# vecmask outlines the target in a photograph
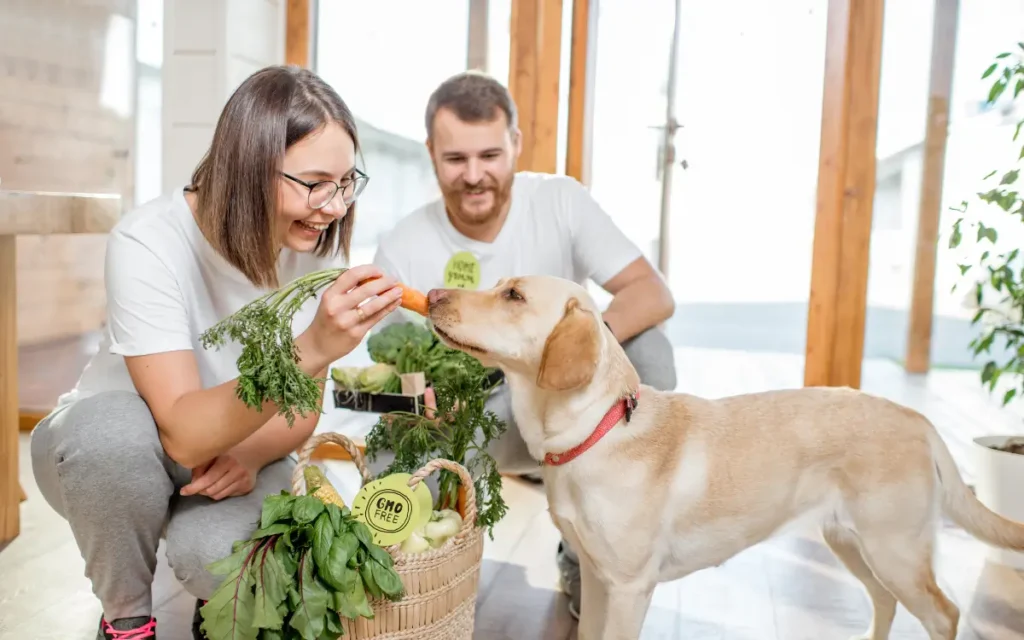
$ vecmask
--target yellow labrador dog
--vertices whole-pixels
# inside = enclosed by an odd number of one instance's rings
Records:
[[[719,564],[790,525],[809,520],[820,526],[829,547],[865,586],[873,605],[873,621],[864,639],[887,639],[898,601],[920,620],[933,640],[954,639],[960,612],[937,586],[931,565],[935,530],[941,510],[976,537],[998,546],[1024,550],[1024,525],[1001,518],[983,506],[964,483],[946,447],[926,417],[890,401],[844,388],[808,388],[751,394],[712,400],[642,386],[623,350],[603,324],[598,309],[583,287],[560,278],[533,276],[505,280],[486,291],[434,290],[429,293],[429,316],[438,335],[447,343],[505,371],[516,421],[533,457],[541,462],[552,520],[578,552],[582,568],[581,640],[638,638],[655,586]]]

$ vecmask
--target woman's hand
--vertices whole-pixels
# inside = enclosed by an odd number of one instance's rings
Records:
[[[316,314],[310,326],[297,340],[304,360],[310,359],[315,363],[313,368],[318,370],[350,353],[361,341],[371,328],[400,305],[402,292],[394,278],[386,277],[377,266],[365,265],[349,269],[324,291]]]
[[[243,457],[230,452],[216,458],[203,466],[192,469],[192,482],[180,490],[181,496],[200,495],[205,495],[216,501],[229,497],[246,495],[254,489],[259,469],[245,461]]]

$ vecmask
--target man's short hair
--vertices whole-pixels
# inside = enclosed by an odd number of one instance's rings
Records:
[[[469,70],[452,76],[439,85],[431,95],[426,110],[425,123],[428,137],[432,135],[432,127],[437,114],[443,108],[450,109],[463,122],[474,123],[494,120],[497,116],[497,109],[504,113],[510,129],[517,127],[517,111],[513,100],[507,88],[491,76],[477,70]]]

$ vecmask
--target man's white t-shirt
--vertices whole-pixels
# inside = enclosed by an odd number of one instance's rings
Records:
[[[536,274],[562,277],[585,285],[588,279],[602,285],[643,254],[626,236],[583,186],[572,177],[519,171],[513,181],[510,209],[506,221],[496,239],[490,243],[476,241],[461,234],[448,219],[443,199],[433,201],[403,218],[380,243],[374,261],[385,273],[422,292],[441,287],[490,288],[502,278]],[[396,312],[388,320],[399,318]]]
[[[202,234],[185,199],[182,187],[126,213],[109,235],[105,260],[105,284],[107,300],[107,322],[98,351],[86,366],[75,388],[58,399],[58,409],[77,399],[109,390],[135,390],[123,357],[192,349],[204,389],[238,377],[236,362],[242,347],[230,340],[220,348],[205,349],[199,340],[202,333],[224,318],[269,291],[252,285],[242,273],[216,252]],[[320,257],[283,249],[277,266],[280,285],[315,270],[343,266],[343,256]],[[307,301],[294,318],[293,333],[302,333],[314,317],[320,296]]]

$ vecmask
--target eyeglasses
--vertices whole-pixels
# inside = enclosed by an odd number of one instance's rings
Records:
[[[344,204],[348,207],[356,200],[367,184],[369,176],[354,168],[352,177],[344,179],[339,183],[328,180],[313,182],[305,181],[283,172],[282,175],[288,179],[309,189],[307,201],[311,209],[321,209],[329,204],[340,190]]]

